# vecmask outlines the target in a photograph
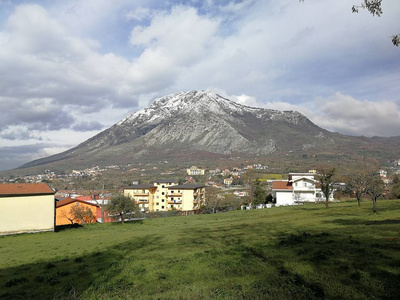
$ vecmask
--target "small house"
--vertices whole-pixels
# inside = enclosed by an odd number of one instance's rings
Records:
[[[54,231],[55,225],[55,192],[46,183],[23,183],[19,184],[0,184],[0,234],[8,234],[34,232],[49,231]]]

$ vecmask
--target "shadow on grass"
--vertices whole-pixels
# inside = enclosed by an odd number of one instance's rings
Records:
[[[398,219],[390,219],[384,220],[372,221],[353,219],[333,219],[335,220],[325,221],[327,223],[333,223],[341,225],[395,225],[400,224],[400,220]]]
[[[116,295],[120,292],[130,288],[134,284],[119,275],[124,266],[123,261],[135,259],[130,256],[131,251],[142,249],[157,244],[159,236],[148,236],[143,238],[135,238],[134,240],[119,244],[107,249],[79,256],[66,258],[57,260],[44,261],[0,270],[0,299],[75,299],[80,297],[89,287],[95,290],[116,291]]]
[[[55,232],[58,232],[66,230],[81,228],[83,227],[82,225],[78,224],[74,223],[76,224],[60,225],[56,226],[55,228]]]
[[[378,240],[370,238],[356,239],[350,235],[334,234],[326,232],[316,233],[300,232],[300,233],[281,236],[275,248],[285,253],[288,266],[295,256],[297,263],[300,259],[305,265],[312,266],[315,274],[315,278],[327,298],[353,299],[358,298],[400,299],[400,259],[400,243],[395,240]],[[324,282],[323,278],[330,278]],[[338,289],[341,285],[344,288]],[[319,275],[322,280],[318,280]]]

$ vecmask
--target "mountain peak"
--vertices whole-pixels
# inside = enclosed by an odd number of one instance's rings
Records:
[[[267,155],[279,150],[300,150],[318,147],[317,143],[324,144],[324,139],[315,138],[321,131],[325,131],[312,123],[300,113],[291,111],[281,111],[245,106],[208,91],[191,91],[172,94],[156,99],[149,107],[139,110],[111,127],[72,149],[53,157],[37,161],[40,163],[51,160],[75,159],[73,157],[86,158],[88,163],[105,162],[115,163],[130,162],[143,157],[157,155],[161,157],[167,153],[174,155],[191,157],[199,155],[231,154],[235,153]]]

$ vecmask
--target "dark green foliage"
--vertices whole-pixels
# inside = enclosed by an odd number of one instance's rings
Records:
[[[264,204],[266,201],[267,194],[265,190],[261,185],[261,182],[258,177],[254,182],[253,185],[254,185],[253,190],[253,194],[254,204]]]
[[[108,213],[113,219],[118,220],[124,223],[126,219],[131,219],[138,216],[138,212],[139,212],[135,203],[132,199],[122,194],[116,194],[111,197],[110,202],[106,205],[105,209]]]

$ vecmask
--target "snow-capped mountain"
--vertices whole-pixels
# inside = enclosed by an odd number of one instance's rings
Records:
[[[111,127],[72,149],[62,153],[26,164],[22,168],[41,165],[50,163],[61,166],[67,165],[71,167],[98,165],[120,164],[143,160],[143,158],[158,160],[164,157],[174,157],[178,160],[198,158],[213,155],[234,155],[239,154],[268,156],[274,153],[315,153],[323,151],[337,152],[342,151],[344,146],[347,150],[358,143],[360,148],[366,143],[370,146],[373,141],[369,139],[345,136],[327,131],[317,126],[299,112],[291,111],[282,111],[244,106],[207,91],[190,91],[166,96],[155,100],[150,106],[134,113]]]
[[[167,96],[157,99],[148,107],[133,114],[116,124],[108,130],[88,141],[85,146],[90,152],[103,147],[118,147],[122,144],[129,144],[132,156],[138,156],[150,148],[157,149],[161,151],[185,150],[190,151],[201,151],[224,154],[239,153],[248,153],[269,154],[281,147],[279,132],[285,129],[307,131],[316,135],[321,134],[324,130],[318,128],[300,113],[291,111],[280,111],[244,106],[207,91],[190,91]]]

